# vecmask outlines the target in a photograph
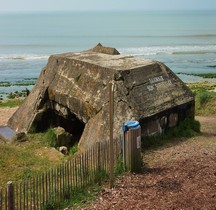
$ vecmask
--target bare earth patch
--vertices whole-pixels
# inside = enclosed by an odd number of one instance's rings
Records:
[[[54,148],[51,148],[46,147],[38,149],[35,151],[35,155],[36,154],[41,157],[44,158],[48,159],[53,162],[60,162],[61,160],[62,158],[63,160],[64,155]]]
[[[125,209],[178,209],[195,209],[216,210],[216,116],[210,117],[196,117],[201,122],[203,135],[188,139],[182,139],[168,146],[159,149],[146,152],[143,157],[144,165],[142,173],[138,174],[125,174],[117,178],[115,188],[113,189],[105,188],[95,203],[84,209],[118,209],[116,210]]]

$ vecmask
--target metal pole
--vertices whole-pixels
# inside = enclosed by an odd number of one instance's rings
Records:
[[[123,167],[125,171],[126,168],[125,153],[125,139],[126,131],[127,125],[126,127],[125,123],[123,123],[122,128],[123,133],[122,142],[122,151],[123,155],[122,153],[123,157]]]
[[[109,150],[110,154],[110,188],[113,188],[114,186],[114,153],[113,136],[113,109],[114,111],[113,104],[113,84],[111,83],[109,83],[109,113],[110,117],[109,115],[110,127],[110,152]]]

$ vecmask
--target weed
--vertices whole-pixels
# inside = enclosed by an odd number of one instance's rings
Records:
[[[69,152],[69,156],[73,156],[77,151],[78,153],[78,144],[77,143],[75,144],[71,147]]]
[[[43,205],[42,210],[54,210],[59,209],[60,204],[59,203],[59,202],[53,200],[49,200]]]
[[[105,169],[102,169],[101,168],[97,169],[97,170],[94,177],[94,182],[99,184],[100,186],[103,179],[104,180],[108,179],[108,175]]]
[[[80,79],[82,74],[81,73],[77,76],[76,76],[75,80],[77,83]]]
[[[96,197],[101,190],[101,186],[97,185],[98,184],[93,184],[84,189],[73,190],[71,194],[71,200],[68,201],[68,205],[73,209],[77,207],[82,208],[80,207],[85,206],[92,202],[96,200]]]
[[[114,172],[116,176],[121,174],[122,172],[123,174],[124,168],[124,167],[122,159],[120,161],[119,159],[115,167],[115,171]]]

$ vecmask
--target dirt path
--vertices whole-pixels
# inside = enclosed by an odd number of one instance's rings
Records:
[[[110,209],[122,210],[129,209],[165,209],[195,209],[216,210],[216,116],[210,117],[196,117],[201,122],[203,135],[188,139],[182,139],[176,143],[160,149],[146,152],[143,157],[145,165],[141,174],[125,174],[116,180],[116,187],[111,190],[107,188],[100,194],[96,202],[86,209],[103,209],[101,210]]]

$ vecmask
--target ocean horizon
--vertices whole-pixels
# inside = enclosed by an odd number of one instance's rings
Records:
[[[159,11],[95,12],[31,12],[23,13],[0,13],[0,96],[4,98],[9,92],[20,91],[26,88],[30,89],[34,86],[30,84],[37,79],[42,69],[46,64],[50,55],[68,52],[77,52],[92,48],[100,42],[102,45],[116,48],[121,54],[156,60],[164,63],[185,82],[194,82],[211,80],[189,74],[199,74],[216,73],[216,11],[210,10],[204,11]]]

